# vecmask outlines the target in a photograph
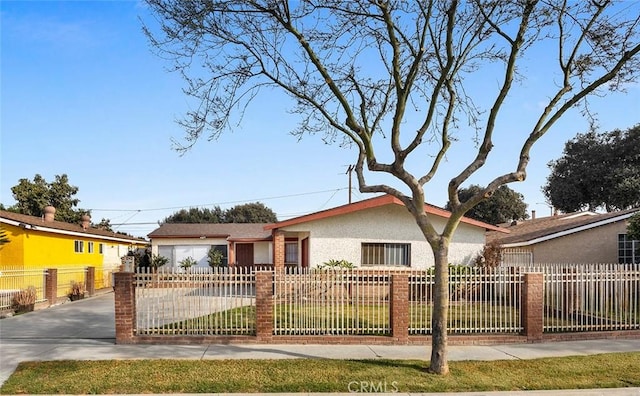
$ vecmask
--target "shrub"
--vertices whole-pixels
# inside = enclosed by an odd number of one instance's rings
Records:
[[[208,254],[208,263],[210,267],[215,268],[224,266],[223,263],[224,254],[219,250],[218,250],[213,246],[209,249]]]
[[[71,289],[69,293],[70,296],[84,296],[85,292],[85,286],[83,282],[73,281],[71,283]]]
[[[493,268],[497,267],[501,264],[502,258],[502,252],[500,244],[496,242],[491,242],[485,245],[482,252],[477,256],[474,262],[476,267],[487,268]]]
[[[21,290],[13,295],[12,302],[13,307],[17,312],[32,311],[37,299],[37,292],[34,286],[30,286],[27,288]]]
[[[152,256],[151,261],[151,268],[156,269],[161,266],[165,265],[170,261],[167,257],[156,254]]]
[[[466,265],[459,265],[449,264],[448,267],[448,272],[450,276],[453,275],[458,275],[469,274],[473,272],[474,272],[474,268],[470,266]],[[426,270],[427,274],[431,275],[435,274],[435,267],[431,267]]]
[[[338,260],[332,259],[327,262],[322,263],[318,267],[318,269],[351,269],[355,268],[354,264],[345,260]]]
[[[189,256],[179,262],[179,266],[184,269],[187,270],[191,267],[197,264],[197,261],[193,258],[190,256]]]

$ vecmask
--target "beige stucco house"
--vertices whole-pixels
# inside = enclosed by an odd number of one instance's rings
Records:
[[[410,268],[427,268],[434,265],[432,251],[415,222],[400,200],[388,194],[271,224],[164,224],[148,235],[151,240],[153,254],[159,254],[169,258],[171,265],[176,266],[183,258],[192,257],[202,267],[208,266],[207,253],[212,246],[223,253],[226,264],[242,266],[266,264],[281,268],[285,266],[303,268],[316,266],[330,260],[346,260],[358,266],[369,267]],[[463,218],[450,245],[450,262],[454,264],[471,264],[485,244],[486,231],[509,232],[497,227],[468,218]],[[437,229],[442,230],[450,213],[438,207],[427,205],[427,210]]]
[[[519,222],[505,226],[510,232],[509,234],[489,232],[487,238],[488,242],[495,242],[502,246],[503,263],[509,265],[534,263],[538,264],[559,263],[625,263],[640,262],[640,243],[629,240],[626,234],[627,220],[640,209],[636,209],[600,214],[589,212],[556,215]]]
[[[276,264],[284,259],[285,263],[295,260],[302,267],[313,266],[332,260],[346,260],[358,266],[429,268],[434,265],[432,250],[416,224],[414,219],[400,200],[389,194],[373,198],[269,225],[265,228],[273,231],[274,259]],[[449,259],[452,264],[471,264],[485,244],[485,231],[490,230],[498,232],[508,232],[494,226],[468,218],[463,218],[450,245]],[[438,231],[442,231],[450,212],[428,204],[426,209]]]

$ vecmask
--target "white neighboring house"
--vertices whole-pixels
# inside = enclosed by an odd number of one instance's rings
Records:
[[[413,218],[401,201],[389,194],[271,224],[163,224],[147,236],[151,239],[152,253],[168,257],[172,266],[178,266],[180,261],[187,257],[195,259],[200,267],[208,267],[207,254],[212,245],[223,253],[225,264],[242,266],[266,264],[281,268],[287,266],[303,268],[316,266],[330,260],[345,260],[362,267],[418,268],[429,268],[435,264],[431,248],[424,238]],[[485,245],[485,231],[510,232],[505,229],[468,218],[463,218],[450,245],[449,259],[452,264],[471,264]],[[438,207],[427,205],[427,211],[438,231],[442,230],[450,213]]]

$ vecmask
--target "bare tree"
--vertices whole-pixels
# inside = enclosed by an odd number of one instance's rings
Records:
[[[436,274],[430,371],[447,374],[448,253],[450,241],[463,215],[502,185],[524,180],[532,146],[572,107],[585,103],[588,96],[622,89],[637,77],[638,53],[639,2],[544,0],[481,0],[363,1],[313,0],[294,2],[283,1],[146,0],[156,20],[145,23],[145,31],[160,56],[168,59],[187,82],[186,91],[199,105],[181,121],[187,133],[186,142],[177,149],[186,150],[204,135],[212,140],[241,120],[249,104],[266,88],[282,90],[293,99],[292,111],[301,117],[294,134],[323,133],[325,141],[353,145],[358,151],[356,170],[360,192],[391,194],[404,202],[434,252]],[[526,54],[530,50],[555,51],[555,60],[543,66],[555,69],[548,102],[531,125],[511,125],[509,153],[519,151],[514,167],[494,176],[489,183],[464,202],[459,199],[458,190],[472,175],[484,166],[490,154],[502,154],[493,149],[497,123],[505,116],[502,111],[514,84],[527,85],[527,74],[520,71]],[[444,228],[438,231],[425,211],[425,187],[441,169],[447,154],[456,143],[473,143],[475,154],[468,158],[456,158],[457,165],[463,164],[447,185],[451,214]],[[468,84],[480,75],[498,82],[495,91],[483,90],[478,97]],[[387,174],[402,187],[369,182],[377,174]]]

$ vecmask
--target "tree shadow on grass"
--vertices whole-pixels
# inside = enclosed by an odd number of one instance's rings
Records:
[[[411,360],[401,360],[379,359],[358,359],[356,360],[349,360],[351,361],[369,365],[376,366],[383,368],[399,368],[407,370],[413,370],[421,373],[425,373],[429,366],[429,361]]]

